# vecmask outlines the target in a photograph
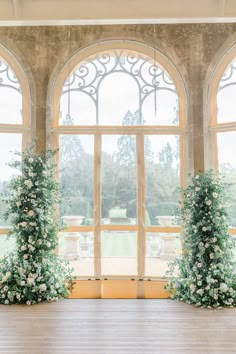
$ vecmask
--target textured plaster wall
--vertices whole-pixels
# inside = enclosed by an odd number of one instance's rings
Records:
[[[39,139],[37,148],[42,151],[46,144],[46,117],[50,116],[50,94],[54,79],[62,67],[71,56],[81,48],[99,41],[110,39],[129,39],[144,42],[154,46],[162,52],[176,65],[185,81],[188,99],[188,113],[190,141],[192,148],[192,154],[190,149],[190,155],[193,154],[195,171],[204,168],[204,126],[203,117],[207,118],[207,106],[205,101],[206,89],[212,70],[225,51],[236,41],[236,24],[180,24],[176,25],[156,25],[154,30],[154,25],[125,25],[103,26],[75,26],[29,27],[0,27],[0,42],[16,55],[28,75],[30,86],[32,90],[32,106],[36,127],[36,134]]]

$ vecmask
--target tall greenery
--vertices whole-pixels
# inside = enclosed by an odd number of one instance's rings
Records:
[[[57,300],[58,298],[68,296],[72,283],[71,269],[69,269],[66,263],[53,253],[57,245],[57,234],[59,227],[59,223],[56,212],[60,199],[60,192],[58,183],[55,178],[54,173],[54,166],[51,162],[55,152],[49,150],[44,154],[38,155],[33,152],[34,148],[34,143],[22,154],[22,159],[14,162],[12,166],[21,170],[21,174],[10,181],[7,195],[2,196],[6,206],[5,218],[11,220],[12,227],[9,233],[9,237],[16,237],[16,252],[8,254],[0,260],[0,303],[6,304],[19,303],[34,304],[45,300],[50,301]]]
[[[183,193],[183,204],[181,214],[183,225],[183,255],[170,264],[169,272],[166,274],[171,277],[166,287],[172,294],[172,298],[200,306],[207,307],[236,306],[236,286],[235,263],[233,250],[235,245],[233,240],[228,234],[228,219],[225,202],[225,190],[224,185],[220,176],[212,171],[206,171],[208,172],[199,174],[192,178],[192,182]]]

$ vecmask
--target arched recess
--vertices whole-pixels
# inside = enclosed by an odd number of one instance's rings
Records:
[[[124,279],[160,279],[164,273],[168,257],[173,257],[179,250],[175,249],[176,236],[181,230],[180,226],[172,224],[174,207],[178,201],[178,196],[172,197],[175,187],[183,185],[188,171],[187,102],[185,85],[178,69],[163,53],[146,44],[128,40],[109,40],[82,49],[70,58],[57,76],[52,86],[50,126],[51,144],[54,148],[59,148],[58,161],[60,173],[59,177],[63,187],[72,200],[72,210],[62,207],[61,214],[67,224],[66,232],[60,236],[59,250],[72,260],[77,271],[76,275],[81,279]],[[73,255],[69,254],[70,245],[74,242],[75,255],[79,249],[80,259],[73,261]],[[89,111],[93,119],[87,120],[80,116],[82,110],[87,118]],[[169,182],[170,192],[163,191]],[[90,106],[87,98],[82,102],[82,94],[90,99]],[[151,254],[152,244],[157,256]],[[152,262],[154,258],[159,259],[160,254],[161,262]],[[122,112],[123,105],[128,112]],[[127,110],[129,101],[132,108]],[[168,241],[172,248],[168,251]],[[79,94],[76,100],[75,91]],[[104,94],[103,100],[98,99]],[[105,92],[99,92],[101,87]],[[105,112],[101,118],[101,112]]]
[[[206,155],[207,167],[220,171],[233,185],[227,187],[227,192],[229,200],[229,209],[228,209],[231,219],[229,232],[232,234],[236,234],[236,203],[235,198],[236,188],[234,185],[236,182],[236,167],[235,160],[236,138],[236,106],[235,102],[236,92],[236,44],[234,43],[222,53],[220,58],[211,70],[211,74],[208,78],[209,80],[207,96],[207,106],[206,132],[205,130],[207,143]]]
[[[17,58],[6,46],[0,43],[0,127],[0,139],[1,143],[0,166],[1,171],[0,178],[0,189],[3,193],[12,175],[16,174],[18,172],[6,165],[15,157],[13,153],[15,151],[22,151],[26,146],[31,137],[31,126],[31,93],[27,76],[25,71],[19,60]],[[14,241],[12,238],[8,240],[6,235],[8,230],[8,224],[3,220],[4,206],[1,202],[0,207],[0,257],[14,247]]]

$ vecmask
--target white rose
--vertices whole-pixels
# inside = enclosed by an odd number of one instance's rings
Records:
[[[194,292],[195,290],[195,285],[193,284],[191,284],[190,287],[191,292]]]
[[[200,191],[200,189],[201,188],[197,187],[195,189],[196,192]]]
[[[211,200],[207,200],[206,203],[206,205],[210,206],[212,204]]]
[[[199,268],[203,267],[202,266],[202,263],[198,263],[197,266]]]
[[[197,293],[200,295],[203,295],[204,291],[203,289],[199,289],[198,291],[197,289]]]
[[[212,241],[215,243],[217,240],[217,238],[215,237],[213,237]]]
[[[30,277],[28,278],[27,279],[27,283],[30,285],[34,284],[34,278]]]
[[[218,196],[219,195],[215,192],[212,193],[213,198],[217,198]]]
[[[31,302],[28,300],[26,303],[27,305],[31,305]]]
[[[22,227],[26,227],[27,225],[27,223],[26,222],[22,222],[21,225]]]
[[[203,232],[207,231],[207,229],[204,225],[204,227],[202,227],[202,231],[205,231]]]
[[[195,179],[199,179],[199,175],[197,175],[196,174]]]
[[[227,284],[223,283],[220,284],[220,290],[223,292],[225,292],[229,289],[228,288]]]
[[[24,254],[23,258],[26,259],[28,259],[28,254]]]
[[[24,246],[21,246],[21,251],[25,251],[27,249],[26,245],[22,245]]]
[[[5,300],[5,304],[8,305],[9,303],[9,301],[7,300]]]
[[[29,158],[28,162],[29,160],[29,163],[32,163],[34,161],[33,158]]]
[[[214,259],[214,253],[210,253],[209,257],[211,258],[209,259]]]
[[[32,210],[31,209],[28,213],[28,214],[30,217],[34,215],[34,211]]]
[[[16,203],[17,207],[20,207],[21,206],[21,202],[19,201],[17,202]]]
[[[46,291],[47,287],[45,284],[40,284],[39,287],[39,291],[41,292]]]

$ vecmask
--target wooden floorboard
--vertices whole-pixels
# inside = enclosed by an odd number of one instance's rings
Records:
[[[0,354],[112,354],[150,354],[196,354],[222,354],[227,353],[236,354],[236,309],[229,308],[217,310],[197,308],[173,300],[143,300],[124,299],[118,300],[96,299],[77,299],[73,300],[62,300],[55,303],[45,303],[33,306],[16,305],[12,306],[0,306]]]

